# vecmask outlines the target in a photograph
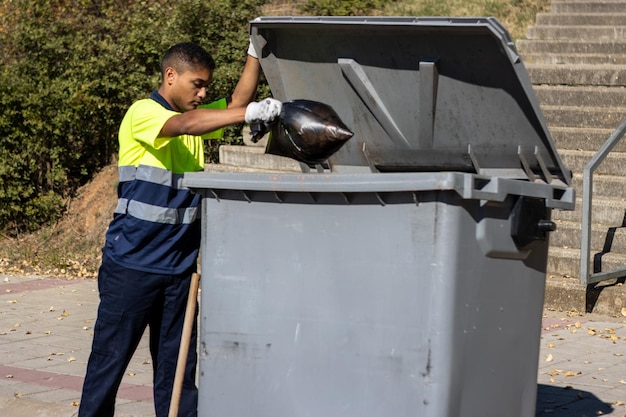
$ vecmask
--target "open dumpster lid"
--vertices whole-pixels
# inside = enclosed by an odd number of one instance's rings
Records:
[[[334,172],[398,172],[457,171],[547,182],[559,181],[570,185],[570,172],[564,168],[553,144],[524,66],[507,32],[495,18],[350,17],[262,17],[251,22],[251,39],[257,50],[264,73],[275,97],[281,100],[308,99],[330,104],[355,135],[328,162]]]

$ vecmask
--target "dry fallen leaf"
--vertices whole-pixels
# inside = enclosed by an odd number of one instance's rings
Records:
[[[621,311],[622,316],[626,316],[626,307],[624,308],[622,308]]]
[[[548,354],[546,357],[545,361],[548,362],[552,362],[553,360],[554,359],[552,354]]]
[[[578,372],[571,371],[567,371],[564,375],[567,377],[571,377],[576,376],[581,374],[583,372],[577,371]]]
[[[24,394],[20,393],[16,393],[14,394],[15,398],[19,398],[23,397]]]
[[[70,403],[70,405],[76,407],[80,405],[80,402],[78,401],[74,401]]]
[[[548,348],[554,348],[555,346],[555,344],[554,343],[550,343],[549,345],[548,343]]]
[[[11,374],[9,374],[5,376],[7,377],[5,378],[7,378],[11,379],[15,377]]]

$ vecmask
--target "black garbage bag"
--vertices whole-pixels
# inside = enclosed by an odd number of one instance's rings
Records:
[[[354,134],[341,120],[332,107],[326,104],[309,100],[295,100],[283,103],[281,114],[269,127],[257,124],[250,124],[254,142],[260,139],[268,129],[271,133],[266,146],[265,153],[289,157],[308,164],[317,164],[322,163],[341,148]]]

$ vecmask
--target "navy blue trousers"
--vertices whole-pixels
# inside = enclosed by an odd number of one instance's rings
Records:
[[[152,274],[124,268],[105,258],[99,271],[98,284],[100,299],[91,352],[88,363],[79,410],[79,417],[113,417],[117,392],[127,367],[148,325],[150,329],[150,349],[153,367],[154,404],[157,417],[167,417],[170,403],[192,271],[179,276]],[[197,359],[196,345],[197,337],[195,324],[194,326],[180,402],[179,417],[197,417],[197,388],[195,384],[195,374]]]

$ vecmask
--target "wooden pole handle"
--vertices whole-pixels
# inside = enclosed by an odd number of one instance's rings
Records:
[[[192,332],[194,323],[200,277],[199,273],[192,273],[189,294],[186,308],[182,334],[173,387],[168,417],[177,417],[179,409],[183,383]]]

